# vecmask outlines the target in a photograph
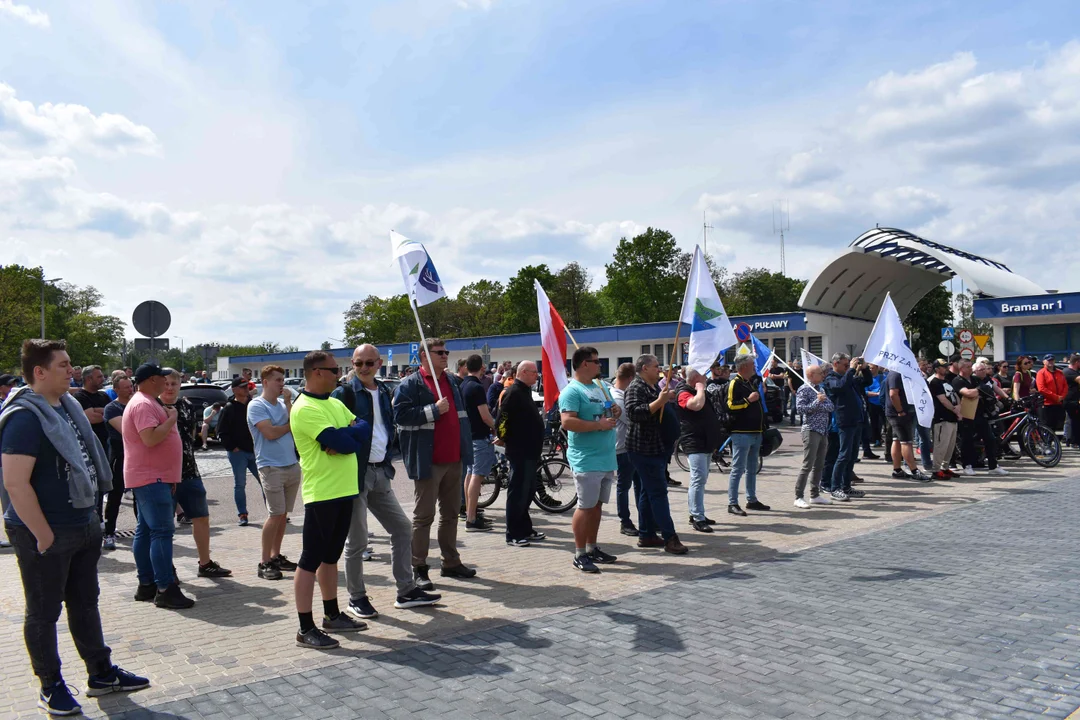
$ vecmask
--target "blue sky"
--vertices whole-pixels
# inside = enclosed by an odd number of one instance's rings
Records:
[[[713,225],[709,249],[728,268],[779,267],[770,215],[774,200],[790,203],[789,272],[807,278],[874,222],[894,225],[1007,262],[1045,287],[1067,289],[1080,264],[1066,253],[1050,267],[1038,248],[1073,241],[1080,208],[1080,7],[1071,2],[820,2],[425,0],[287,3],[0,0],[0,261],[46,265],[52,275],[99,287],[122,318],[142,299],[155,296],[173,307],[175,332],[189,338],[313,345],[341,334],[341,313],[353,298],[397,292],[386,235],[391,226],[428,244],[451,291],[482,276],[504,280],[525,262],[581,262],[592,269],[597,286],[618,238],[652,225],[671,230],[687,250],[700,240],[702,211]]]

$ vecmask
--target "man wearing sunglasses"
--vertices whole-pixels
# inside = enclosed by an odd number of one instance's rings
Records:
[[[427,593],[416,587],[411,563],[412,549],[412,523],[403,510],[392,489],[394,470],[392,463],[394,426],[391,392],[375,378],[382,364],[378,349],[374,345],[364,344],[355,349],[352,358],[354,373],[331,394],[343,403],[360,420],[371,426],[372,434],[357,453],[359,494],[354,502],[351,524],[344,550],[346,583],[350,598],[347,612],[361,619],[371,619],[379,616],[367,595],[363,569],[363,553],[368,544],[368,511],[386,529],[390,537],[393,574],[397,585],[396,608],[401,609],[432,605],[440,600],[440,595]]]
[[[427,592],[435,589],[429,578],[428,559],[431,529],[437,505],[439,513],[438,541],[442,558],[441,576],[471,579],[477,572],[462,563],[456,546],[458,520],[461,498],[460,479],[463,465],[471,465],[473,459],[470,427],[466,410],[459,391],[446,372],[449,352],[440,338],[429,338],[420,346],[420,370],[401,382],[395,394],[393,405],[404,463],[408,475],[414,482],[415,499],[412,542],[412,561],[417,587]]]
[[[300,459],[303,478],[301,490],[305,508],[301,554],[294,577],[294,590],[300,629],[296,636],[296,645],[318,649],[333,649],[340,643],[326,632],[354,632],[365,629],[366,625],[340,612],[337,600],[337,566],[351,526],[354,501],[358,494],[358,454],[370,443],[371,429],[367,422],[357,420],[351,411],[330,395],[336,388],[340,370],[333,355],[323,350],[307,353],[303,365],[307,385],[293,405],[290,415],[290,426]],[[312,607],[316,579],[321,589],[324,614],[321,630],[314,623]]]

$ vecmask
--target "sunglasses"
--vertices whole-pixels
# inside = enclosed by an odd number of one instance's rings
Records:
[[[317,367],[312,369],[318,371],[320,370],[329,372],[336,376],[340,375],[341,369],[335,366],[336,367]]]
[[[373,367],[379,362],[376,360],[366,360],[364,361],[353,361],[353,367]]]
[[[432,350],[431,353],[435,355],[443,356],[444,357],[449,355],[451,351],[445,350]]]

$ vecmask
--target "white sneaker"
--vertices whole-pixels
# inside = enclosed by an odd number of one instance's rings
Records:
[[[962,475],[966,476],[975,476],[975,472],[972,466],[969,465],[964,467]]]
[[[806,509],[810,508],[810,504],[806,500],[802,498],[797,498],[794,502],[794,506],[801,509]]]
[[[370,548],[366,548],[362,554],[362,561],[370,561],[373,556],[373,552]]]
[[[832,503],[830,498],[824,495],[820,495],[815,497],[811,497],[809,503],[812,505],[831,505]]]
[[[1009,475],[1008,471],[1004,467],[999,466],[994,469],[988,472],[989,475],[1002,476]]]

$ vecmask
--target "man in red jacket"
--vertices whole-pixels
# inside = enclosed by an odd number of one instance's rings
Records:
[[[1043,359],[1043,367],[1036,375],[1036,390],[1044,396],[1044,404],[1040,411],[1040,421],[1055,431],[1061,430],[1064,422],[1065,412],[1063,403],[1068,390],[1067,382],[1062,371],[1056,368],[1054,354],[1046,354]]]

